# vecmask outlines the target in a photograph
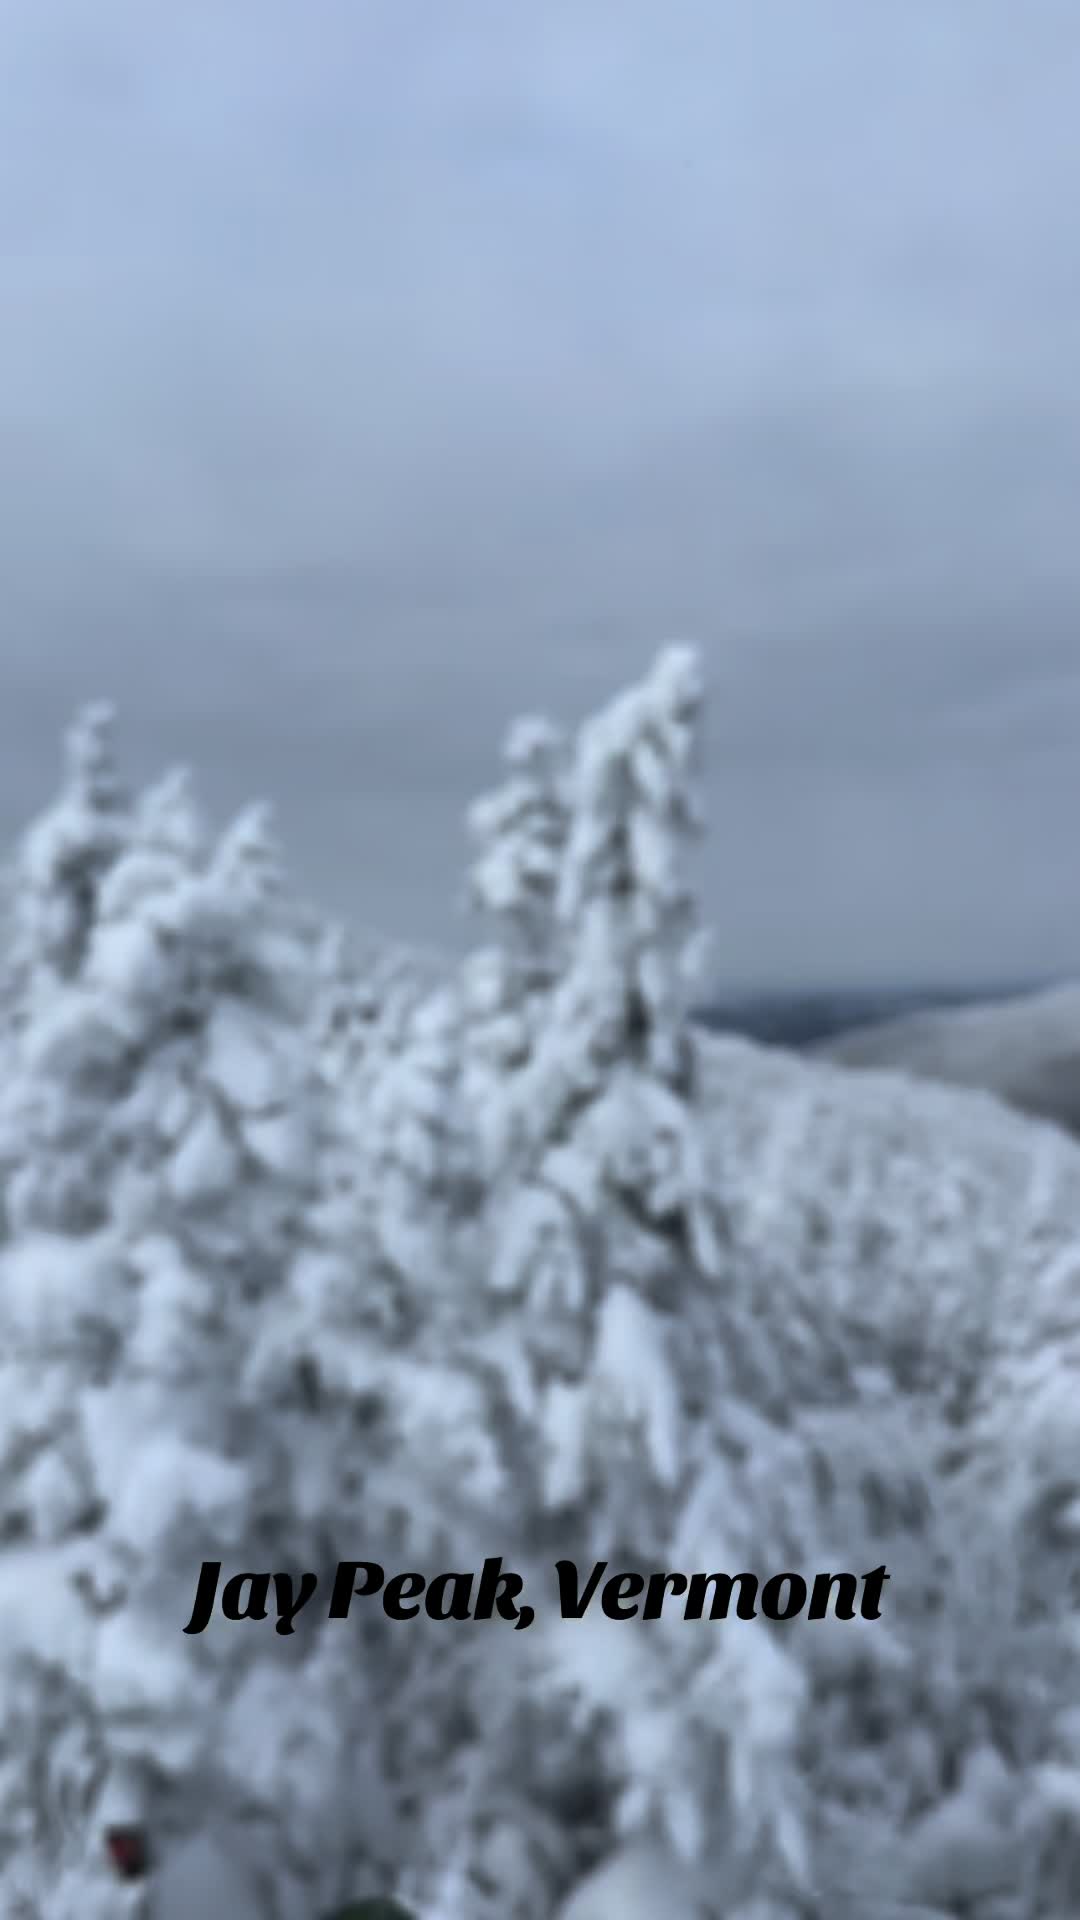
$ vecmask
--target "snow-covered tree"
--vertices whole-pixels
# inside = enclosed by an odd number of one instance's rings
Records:
[[[302,1046],[302,978],[307,958],[262,824],[244,815],[204,861],[183,859],[140,892],[126,886],[123,862],[113,874],[114,913],[103,920],[87,966],[88,986],[122,1043],[110,1100],[108,1133],[114,1162],[108,1186],[109,1220],[120,1238],[131,1297],[124,1355],[129,1378],[143,1378],[184,1398],[197,1381],[200,1397],[221,1400],[212,1422],[196,1413],[204,1440],[213,1432],[223,1448],[235,1419],[235,1366],[255,1304],[281,1284],[305,1232],[306,1215],[319,1185],[319,1094]]]
[[[588,722],[579,734],[571,785],[571,828],[560,872],[557,909],[568,955],[553,1012],[559,1027],[558,1051],[573,1049],[584,1085],[607,1062],[629,1055],[672,1084],[681,1084],[686,1074],[686,994],[703,951],[685,865],[699,826],[694,784],[700,748],[703,688],[699,658],[692,648],[672,647],[661,653],[649,674]]]
[[[25,1385],[6,1405],[0,1446],[6,1522],[30,1547],[58,1552],[87,1618],[90,1650],[80,1670],[86,1710],[111,1757],[158,1769],[177,1789],[201,1774],[227,1800],[214,1731],[227,1651],[181,1638],[176,1599],[203,1559],[240,1554],[256,1563],[314,1554],[311,1528],[287,1506],[295,1477],[283,1470],[281,1433],[268,1405],[244,1386],[258,1306],[283,1286],[305,1243],[319,1178],[319,1089],[301,1043],[306,941],[275,867],[263,820],[246,815],[206,857],[187,783],[173,777],[143,797],[128,842],[100,885],[96,917],[78,979],[57,980],[20,1035],[21,1112],[35,1121],[25,1159],[8,1184],[9,1241],[0,1274],[3,1352]],[[237,1685],[248,1649],[233,1642],[228,1681]],[[173,1619],[169,1656],[153,1652],[165,1620]]]
[[[32,977],[39,986],[49,979],[70,980],[78,973],[86,953],[94,922],[100,883],[127,840],[128,796],[117,769],[114,746],[115,714],[110,704],[96,703],[85,708],[74,720],[66,739],[64,781],[58,798],[26,833],[17,851],[12,879],[14,963],[19,975]]]
[[[367,1090],[364,1120],[368,1133],[367,1162],[370,1168],[376,1233],[380,1247],[389,1264],[418,1284],[435,1282],[440,1256],[440,1233],[452,1220],[468,1170],[464,1157],[459,1099],[459,999],[451,986],[425,997],[408,1018],[399,1047],[384,1056]]]
[[[502,754],[505,776],[501,785],[476,800],[468,810],[467,825],[472,853],[469,882],[470,903],[483,914],[518,961],[526,978],[550,966],[556,934],[555,905],[569,818],[567,747],[561,731],[543,717],[526,717],[515,722],[506,736]]]
[[[512,1210],[522,1181],[545,1180],[544,1163],[551,1152],[576,1154],[578,1203],[637,1249],[622,1248],[614,1264],[638,1261],[646,1242],[715,1272],[719,1261],[714,1213],[707,1193],[692,1070],[694,1050],[685,997],[700,939],[684,863],[697,821],[694,783],[701,712],[700,668],[691,650],[673,647],[661,655],[649,676],[582,727],[572,767],[570,826],[559,869],[555,903],[560,946],[558,972],[536,1011],[535,1044],[525,1058],[504,1055],[485,1094],[486,1131],[502,1154],[494,1197]]]
[[[691,1046],[674,988],[693,923],[693,906],[678,860],[693,821],[691,784],[701,697],[696,658],[678,648],[663,655],[645,682],[583,727],[570,787],[574,806],[555,897],[563,936],[562,970],[546,994],[534,1056],[505,1076],[500,1096],[519,1121],[513,1152],[488,1202],[491,1342],[506,1311],[535,1396],[539,1462],[555,1447],[549,1472],[560,1501],[584,1498],[596,1471],[609,1483],[620,1452],[614,1433],[641,1434],[644,1452],[629,1451],[659,1497],[678,1480],[679,1370],[672,1350],[687,1316],[687,1295],[714,1285],[721,1264],[701,1145],[701,1122],[685,1072],[673,1070]]]
[[[487,1057],[496,1122],[472,1273],[463,1276],[465,1317],[450,1350],[456,1365],[477,1369],[488,1379],[492,1421],[518,1502],[515,1549],[529,1559],[555,1548],[581,1562],[604,1556],[630,1567],[662,1565],[693,1465],[693,1425],[710,1405],[722,1372],[701,1335],[725,1324],[717,1289],[723,1272],[688,1061],[691,1042],[677,990],[694,915],[678,862],[693,820],[690,793],[699,690],[692,658],[677,652],[662,659],[646,684],[581,730],[570,789],[574,808],[550,893],[557,965],[538,990],[532,1036]],[[504,1828],[528,1831],[527,1807],[552,1814],[562,1792],[610,1803],[627,1753],[597,1745],[599,1725],[613,1709],[626,1673],[599,1711],[571,1709],[569,1738],[551,1728],[534,1666],[531,1685],[510,1686],[505,1720],[524,1750],[514,1782],[522,1804],[504,1815]],[[541,1872],[520,1911],[543,1920],[576,1852],[572,1836],[546,1878]],[[483,1843],[476,1832],[471,1842],[468,1904],[475,1911]],[[566,1644],[539,1630],[539,1644],[554,1673]],[[476,992],[485,979],[476,959],[465,981]],[[494,978],[486,1011],[498,1014],[500,980]],[[498,1133],[499,1104],[515,1123]],[[651,1801],[635,1817],[652,1818]]]
[[[559,944],[556,899],[569,822],[568,753],[563,734],[547,719],[529,716],[512,725],[503,744],[503,783],[474,802],[466,814],[471,853],[468,890],[469,905],[486,920],[489,942],[470,955],[463,970],[463,1095],[484,1176],[497,1178],[516,1142],[504,1131],[513,1111],[505,1097],[507,1076],[520,1074],[533,1052],[546,997],[557,973]]]
[[[362,972],[344,926],[335,925],[327,929],[317,947],[312,1001],[309,1017],[310,1042],[321,1073],[329,1085],[339,1088],[351,1082],[361,1069],[380,1011],[379,997],[371,974]]]
[[[99,917],[105,921],[132,915],[141,900],[164,892],[196,871],[209,845],[209,831],[197,798],[191,769],[181,766],[173,768],[137,796],[126,845],[99,889]]]

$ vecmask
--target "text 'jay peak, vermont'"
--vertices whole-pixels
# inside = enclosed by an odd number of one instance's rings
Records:
[[[761,1581],[755,1573],[607,1572],[607,1561],[596,1562],[583,1577],[573,1561],[563,1558],[554,1564],[561,1617],[580,1620],[597,1599],[600,1612],[612,1620],[659,1619],[667,1600],[683,1598],[682,1617],[690,1621],[738,1619],[784,1622],[805,1614],[806,1619],[879,1619],[884,1584],[890,1577],[883,1564],[859,1576],[849,1572],[819,1572],[809,1581],[796,1571],[783,1571]],[[500,1556],[486,1558],[479,1574],[449,1570],[430,1578],[410,1569],[387,1578],[383,1567],[373,1562],[339,1562],[330,1588],[327,1619],[347,1619],[353,1600],[379,1598],[387,1618],[404,1621],[420,1617],[449,1621],[508,1620],[518,1631],[532,1625],[536,1612],[524,1599],[524,1578],[503,1568]],[[217,1601],[220,1618],[229,1621],[264,1621],[270,1616],[272,1595],[277,1634],[292,1634],[297,1616],[314,1598],[321,1584],[315,1572],[237,1572],[221,1584],[221,1561],[203,1561],[185,1634],[200,1634],[208,1627]]]

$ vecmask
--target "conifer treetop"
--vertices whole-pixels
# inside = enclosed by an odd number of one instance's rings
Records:
[[[64,760],[67,785],[96,808],[104,810],[120,805],[124,797],[117,771],[115,749],[116,708],[110,701],[98,700],[87,704],[77,713],[66,734]]]
[[[504,740],[501,757],[506,774],[502,783],[473,801],[465,821],[474,852],[469,878],[471,904],[517,934],[532,951],[546,943],[566,826],[565,760],[566,746],[562,732],[552,721],[540,716],[522,716],[511,725]]]
[[[200,851],[204,842],[204,825],[196,793],[193,773],[189,766],[182,764],[169,769],[143,791],[137,804],[135,821],[137,837],[153,849],[193,857]]]
[[[214,856],[213,866],[216,877],[227,884],[234,883],[260,897],[269,897],[279,894],[283,884],[281,851],[276,829],[275,810],[268,801],[255,801],[244,807],[234,818],[221,837]]]

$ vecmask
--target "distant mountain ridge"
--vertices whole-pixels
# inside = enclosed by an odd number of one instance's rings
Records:
[[[845,1029],[807,1049],[849,1069],[896,1070],[914,1078],[988,1091],[1024,1114],[1053,1122],[1080,1139],[1080,984],[1073,982],[1032,993],[959,1007],[911,1011],[874,1024]]]
[[[1045,990],[1048,982],[1029,981],[947,988],[934,985],[867,988],[834,988],[718,994],[696,1010],[696,1019],[712,1031],[734,1034],[761,1044],[796,1050],[826,1044],[852,1032],[874,1029],[897,1020],[932,1012],[948,1013],[978,1006],[1013,1002]]]

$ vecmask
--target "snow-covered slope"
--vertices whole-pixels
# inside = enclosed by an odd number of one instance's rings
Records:
[[[967,1235],[978,1217],[1020,1242],[1035,1232],[1071,1235],[1080,1230],[1080,1148],[1049,1121],[1018,1114],[992,1090],[925,1080],[885,1064],[854,1074],[832,1059],[788,1054],[735,1038],[706,1036],[699,1042],[703,1071],[702,1103],[709,1111],[712,1143],[731,1179],[736,1216],[763,1232],[768,1218],[777,1232],[818,1237],[823,1229],[816,1216],[826,1214],[833,1234],[876,1220],[883,1228],[905,1226],[915,1240],[948,1231],[941,1198],[950,1188],[966,1191],[971,1207],[955,1224]],[[965,1236],[946,1250],[956,1258],[969,1243]],[[865,1248],[862,1266],[873,1265]]]
[[[1080,1135],[1080,985],[1070,984],[1027,996],[965,1008],[922,1012],[853,1030],[813,1050],[849,1068],[888,1068],[957,1085],[989,1089],[1025,1112],[1048,1119]]]
[[[834,1340],[876,1370],[891,1352],[892,1388],[960,1393],[969,1412],[981,1392],[998,1396],[994,1447],[1010,1432],[1005,1400],[1015,1395],[1016,1421],[1058,1420],[1054,1381],[1080,1407],[1080,1146],[1056,1125],[1022,1116],[990,1093],[935,1084],[883,1070],[852,1073],[828,1061],[792,1056],[735,1039],[705,1037],[700,1048],[714,1190],[721,1199],[731,1266],[786,1303],[773,1313],[772,1340],[785,1354],[788,1384],[799,1378],[790,1308],[801,1301],[807,1391],[812,1391]]]

